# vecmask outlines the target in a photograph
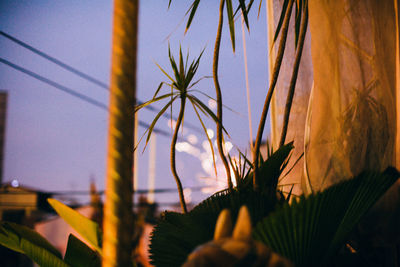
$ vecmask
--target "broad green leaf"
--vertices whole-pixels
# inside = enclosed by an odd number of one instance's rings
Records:
[[[62,218],[73,228],[91,245],[101,254],[101,231],[97,223],[91,220],[69,207],[55,199],[48,198],[48,202],[54,209],[61,218]]]
[[[64,261],[72,266],[77,267],[101,267],[101,260],[98,253],[97,253],[90,248],[84,243],[76,237],[74,235],[70,234],[68,239],[68,243],[66,253],[64,259]]]
[[[16,223],[5,222],[1,222],[0,227],[0,244],[13,250],[24,254],[39,265],[43,267],[66,267],[70,266],[62,260],[60,252],[56,249],[45,239],[39,234],[35,231],[25,226],[14,224]]]
[[[3,227],[4,222],[1,222],[0,225],[0,244],[12,250],[20,253],[24,253],[22,249],[20,248],[19,243],[19,239],[17,235],[12,231],[8,231],[4,229],[4,225]]]

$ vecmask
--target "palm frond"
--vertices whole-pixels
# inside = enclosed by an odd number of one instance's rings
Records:
[[[167,212],[156,227],[152,235],[150,248],[152,263],[158,266],[181,266],[187,256],[195,247],[212,239],[214,231],[214,227],[218,216],[221,211],[226,208],[230,209],[235,220],[239,210],[242,205],[246,205],[249,209],[253,224],[255,224],[276,208],[280,203],[276,196],[276,191],[272,190],[266,190],[254,191],[251,185],[238,187],[233,190],[223,190],[211,196],[200,203],[187,214],[179,214]],[[272,169],[269,171],[264,170],[266,180],[271,175],[277,175],[276,181],[280,174],[276,174],[276,170],[280,170],[289,153],[281,150],[292,150],[291,146],[287,145],[279,150],[272,154],[270,158],[265,161],[267,167]],[[245,180],[252,178],[248,171]],[[285,153],[286,158],[281,159]],[[277,160],[280,159],[280,164]]]
[[[217,218],[220,212],[226,208],[230,209],[235,220],[238,212],[242,205],[247,205],[253,222],[257,222],[271,212],[275,208],[276,204],[275,194],[269,195],[264,195],[258,192],[244,191],[240,191],[234,190],[230,192],[226,191],[215,194],[202,202],[187,214],[181,214],[170,212],[166,212],[152,233],[150,249],[152,263],[156,266],[181,266],[190,252],[191,252],[198,246],[212,239]]]
[[[258,223],[254,231],[255,238],[261,241],[278,253],[290,259],[298,266],[325,266],[333,261],[339,250],[344,244],[350,233],[364,215],[399,177],[399,173],[393,168],[389,168],[382,173],[367,171],[352,179],[342,182],[323,191],[306,197],[302,196],[299,201],[294,200],[291,205],[287,204],[282,208],[278,210]]]

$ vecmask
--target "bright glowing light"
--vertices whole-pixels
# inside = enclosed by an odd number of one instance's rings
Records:
[[[168,127],[173,128],[174,130],[176,123],[176,121],[174,120],[169,119],[167,122]]]
[[[192,144],[197,144],[198,140],[198,139],[195,135],[191,134],[190,134],[187,139],[188,139],[188,141]]]
[[[211,129],[207,129],[207,133],[210,139],[212,139],[214,136],[214,131]]]
[[[189,154],[198,158],[200,158],[201,154],[199,149],[193,146],[187,142],[177,142],[177,145],[176,143],[175,147],[178,152],[184,152]]]
[[[215,110],[217,106],[217,105],[216,101],[212,99],[209,99],[208,101],[208,105],[210,109]]]
[[[18,187],[19,187],[19,183],[18,180],[15,179],[11,181],[11,186],[15,188]]]
[[[206,140],[202,142],[202,146],[204,150],[208,153],[211,153],[211,150],[209,142]]]
[[[190,203],[192,200],[191,193],[192,195],[192,190],[190,188],[186,188],[183,190],[184,194],[186,203]]]
[[[213,164],[212,160],[208,159],[206,159],[201,162],[202,167],[207,173],[211,173],[213,169]]]
[[[232,143],[228,141],[229,142],[226,142],[224,146],[225,150],[226,153],[230,152],[230,151],[233,147]]]
[[[175,147],[178,152],[187,152],[190,148],[190,144],[189,144],[186,142],[179,142],[177,143],[176,143]]]

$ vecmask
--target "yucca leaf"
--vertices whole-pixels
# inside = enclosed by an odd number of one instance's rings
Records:
[[[277,183],[279,178],[287,165],[289,157],[293,148],[293,141],[283,146],[269,156],[265,161],[261,161],[259,168],[259,187],[261,191],[276,190]],[[251,185],[253,176],[253,171],[244,179],[244,184]]]
[[[164,99],[170,97],[172,97],[176,94],[172,93],[167,93],[169,94],[165,94],[161,96],[154,98],[141,104],[136,106],[135,111],[136,112],[145,107],[153,103]]]
[[[191,96],[192,99],[194,104],[198,107],[199,107],[202,112],[206,115],[208,115],[213,119],[216,124],[217,122],[218,124],[219,120],[215,114],[203,103],[197,98],[195,96]],[[222,125],[222,128],[227,135],[229,135],[225,128]]]
[[[297,159],[290,168],[280,179],[280,181],[284,179],[294,168],[298,163],[303,156],[304,156],[304,151]]]
[[[273,42],[274,43],[275,43],[279,35],[281,28],[282,27],[285,16],[286,11],[288,7],[290,0],[284,0],[282,7],[281,13],[279,19],[277,27],[275,31]]]
[[[98,253],[97,253],[90,248],[84,243],[76,237],[70,233],[68,240],[67,248],[65,256],[64,261],[70,265],[76,267],[101,267],[101,261]]]
[[[160,70],[173,82],[174,82],[174,79],[162,68],[159,64],[155,62],[155,63]]]
[[[204,76],[202,77],[189,85],[188,90],[188,91],[202,80],[207,78],[211,78],[208,76]]]
[[[197,92],[203,95],[208,98],[213,100],[216,101],[216,99],[212,97],[205,93],[195,89],[193,89],[189,91],[196,92]],[[224,108],[238,115],[242,115],[236,111],[228,106],[227,105],[223,105],[223,109]],[[208,78],[207,76],[203,78]]]
[[[173,84],[177,85],[176,86],[176,89],[180,90],[180,86],[182,83],[179,69],[178,68],[175,60],[169,48],[169,54],[170,64],[173,70],[175,78],[175,80],[173,80]]]
[[[185,70],[183,59],[182,50],[180,46],[179,53],[179,74],[180,80],[185,88],[186,88],[185,83],[185,79],[186,75]]]
[[[153,96],[153,99],[156,98],[163,85],[165,82],[161,82],[157,88]]]
[[[244,21],[249,32],[250,29],[249,27],[248,16],[248,11],[246,7],[245,0],[239,0],[239,8],[241,9]]]
[[[102,237],[101,231],[97,223],[91,220],[69,207],[57,200],[49,198],[48,201],[49,203],[54,209],[61,218],[62,218],[73,228],[92,246],[96,249],[98,253],[102,253],[101,249]]]
[[[296,0],[295,3],[296,3],[295,10],[295,47],[297,47],[298,43],[299,36],[300,32],[301,20],[304,10],[304,8],[309,8],[304,6],[303,0]]]
[[[215,154],[212,142],[207,132],[207,129],[204,124],[199,113],[198,112],[195,104],[194,104],[191,96],[188,96],[189,101],[190,101],[199,120],[206,136],[209,143],[209,144],[211,151],[213,162],[213,164],[216,177],[217,175],[217,171],[216,167]]]
[[[345,243],[351,232],[365,214],[399,177],[399,173],[394,168],[388,168],[384,173],[373,172],[365,172],[353,178],[330,187],[324,191],[306,197],[302,196],[299,201],[294,200],[292,205],[286,204],[283,208],[278,210],[258,223],[254,231],[254,237],[267,245],[277,252],[293,261],[296,266],[325,266],[333,262],[339,250]]]
[[[232,0],[226,0],[226,4],[228,20],[230,33],[231,40],[233,52],[235,52],[235,29],[233,11]]]
[[[70,266],[62,260],[60,252],[55,248],[45,239],[39,234],[35,231],[25,226],[19,225],[9,222],[0,222],[0,244],[4,246],[20,253],[24,254],[39,265],[43,267],[66,267]]]
[[[190,11],[190,13],[186,26],[185,33],[185,35],[188,30],[192,22],[194,16],[197,10],[198,6],[200,2],[200,0],[194,0],[194,1],[189,9],[187,13]]]
[[[145,147],[146,147],[149,141],[153,130],[158,120],[162,115],[168,108],[178,96],[173,96],[175,97],[170,96],[172,97],[170,101],[162,108],[153,120],[150,126],[147,130],[148,130],[148,134],[147,135]]]

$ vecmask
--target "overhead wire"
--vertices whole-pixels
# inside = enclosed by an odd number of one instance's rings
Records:
[[[80,99],[88,103],[108,112],[108,107],[104,104],[92,98],[75,91],[74,90],[60,84],[42,76],[38,74],[20,66],[13,63],[5,59],[0,57],[0,62],[31,77],[43,82],[49,85],[70,95]],[[165,136],[170,136],[171,134],[169,132],[156,128],[153,129],[154,132]],[[142,121],[139,121],[139,125],[146,128],[150,128],[150,125]]]
[[[65,63],[58,59],[36,48],[27,43],[20,40],[0,30],[0,35],[21,46],[53,63],[70,72],[102,88],[107,91],[109,91],[109,86],[105,83],[85,73],[70,65]],[[202,132],[202,130],[195,126],[191,124],[186,122],[185,127],[189,128],[198,132]],[[161,115],[166,118],[171,119],[171,118],[176,121],[176,117],[173,116],[167,112]],[[159,112],[159,110],[151,106],[148,105],[143,107],[153,112]],[[143,104],[144,102],[138,99],[137,100],[137,104]]]
[[[61,191],[0,191],[0,195],[21,195],[34,194],[36,193],[56,196],[65,195],[90,195],[92,191],[86,190],[63,190]],[[160,188],[158,189],[138,189],[133,192],[139,194],[156,193],[172,193],[177,192],[177,188]],[[204,189],[214,188],[212,187],[204,187],[198,186],[200,187],[187,187],[184,189],[189,189],[194,192],[200,191]],[[100,190],[96,192],[95,193],[95,194],[102,195],[104,194],[104,190]]]

